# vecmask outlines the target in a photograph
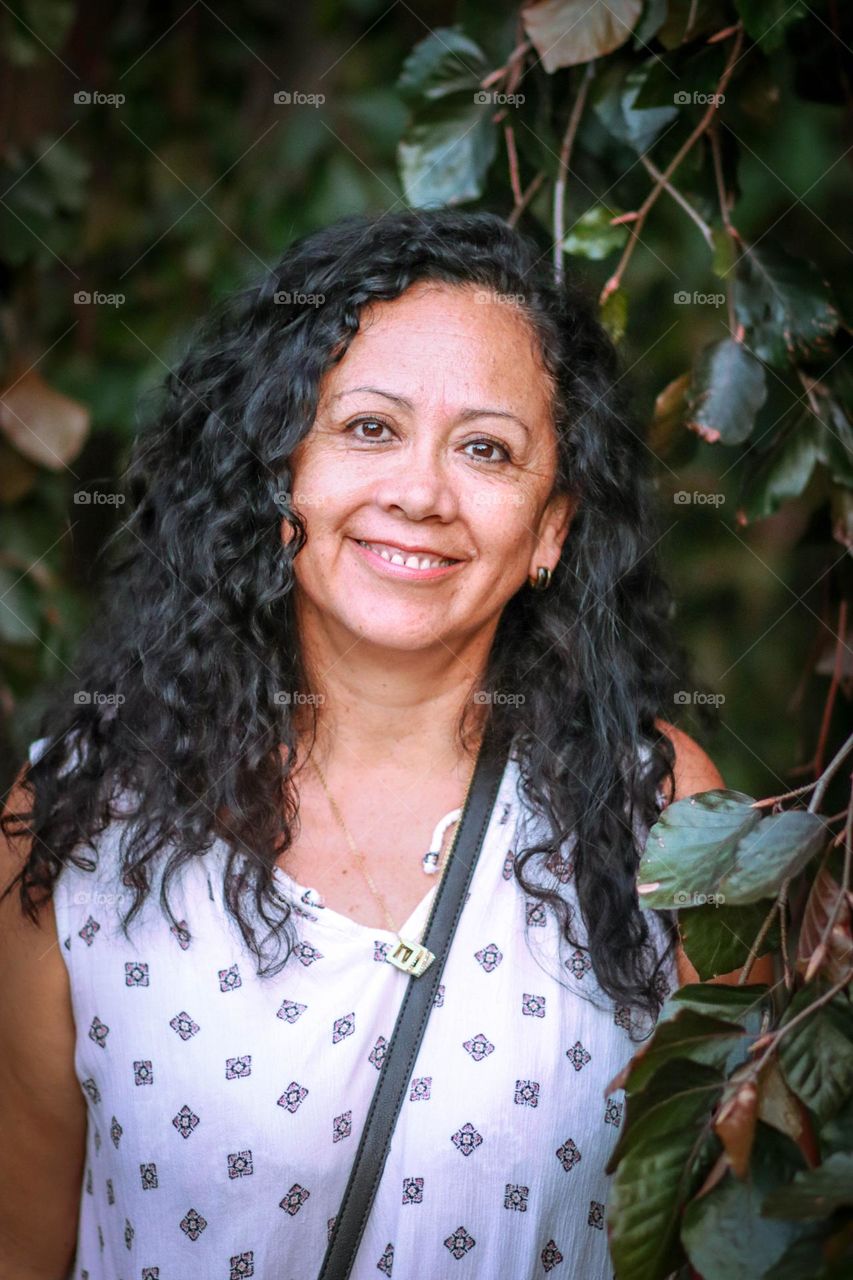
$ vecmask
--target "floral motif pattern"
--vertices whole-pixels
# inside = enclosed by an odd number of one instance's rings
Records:
[[[309,1197],[311,1193],[299,1184],[295,1183],[280,1202],[280,1207],[284,1209],[289,1215],[293,1216],[297,1214]]]
[[[232,991],[242,986],[242,981],[239,972],[239,966],[235,963],[227,969],[218,971],[219,985],[221,992],[227,992]]]
[[[459,1226],[449,1237],[445,1239],[444,1243],[454,1258],[459,1259],[463,1257],[474,1247],[476,1242],[470,1235],[464,1226]]]
[[[576,1041],[574,1045],[565,1052],[575,1070],[580,1071],[591,1060],[591,1056],[581,1043],[580,1041]]]
[[[475,953],[475,957],[486,973],[491,973],[498,966],[503,958],[503,954],[495,942],[489,944]]]
[[[402,1204],[417,1204],[422,1203],[423,1199],[424,1178],[420,1177],[408,1177],[403,1179],[403,1185]]]
[[[522,1011],[523,1015],[535,1017],[544,1018],[545,1016],[546,997],[524,993],[522,997]]]
[[[469,1039],[464,1042],[464,1047],[473,1059],[478,1062],[492,1053],[495,1047],[482,1032]]]
[[[295,1113],[308,1093],[308,1089],[293,1080],[277,1101],[278,1105],[283,1107],[291,1113]]]
[[[472,1123],[467,1122],[452,1135],[452,1141],[463,1156],[469,1156],[482,1144],[483,1140],[482,1136],[476,1129]]]

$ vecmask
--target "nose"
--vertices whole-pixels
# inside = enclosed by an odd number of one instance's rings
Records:
[[[441,444],[424,438],[388,460],[388,468],[378,480],[374,498],[381,509],[404,515],[411,520],[422,521],[433,517],[443,523],[450,523],[458,515],[459,505],[452,475]]]

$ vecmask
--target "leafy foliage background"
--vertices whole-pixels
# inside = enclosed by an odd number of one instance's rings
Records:
[[[104,502],[80,503],[80,493],[114,489],[144,396],[164,375],[193,320],[298,235],[346,212],[476,195],[479,205],[509,215],[513,205],[504,129],[512,124],[522,184],[544,171],[545,181],[518,223],[550,253],[553,235],[551,196],[563,131],[584,67],[545,68],[534,55],[520,85],[528,100],[492,124],[499,107],[472,105],[469,78],[504,66],[520,35],[518,6],[338,0],[290,8],[264,2],[151,6],[26,0],[0,14],[3,139],[0,184],[3,388],[0,483],[0,670],[6,778],[21,761],[44,682],[71,662],[75,638],[85,623],[97,550],[121,510]],[[787,435],[814,436],[803,388],[780,366],[765,375],[766,398],[742,443],[725,449],[706,443],[674,415],[660,420],[649,442],[660,458],[661,499],[673,507],[664,546],[680,599],[680,622],[708,686],[726,699],[719,729],[709,746],[724,775],[754,789],[776,785],[813,750],[834,651],[842,545],[830,546],[833,518],[851,535],[849,453],[843,497],[809,442],[780,448]],[[725,104],[721,143],[734,199],[732,221],[746,240],[811,257],[844,313],[850,310],[849,154],[850,24],[834,5],[741,4],[764,39],[749,40]],[[651,185],[636,148],[649,138],[648,111],[620,113],[619,88],[626,72],[646,69],[645,96],[671,100],[673,86],[712,91],[723,51],[704,41],[738,16],[730,4],[645,4],[636,38],[599,61],[575,146],[565,200],[566,270],[581,273],[596,293],[612,271],[627,227],[612,228],[601,213],[636,210]],[[695,364],[703,347],[728,334],[725,306],[673,303],[675,293],[715,296],[727,288],[713,268],[726,246],[709,247],[685,213],[665,194],[652,212],[619,294],[628,307],[623,343],[640,421],[651,422],[656,395]],[[674,183],[715,228],[720,222],[707,148],[695,148]],[[429,163],[433,123],[452,141],[473,117],[481,117],[463,165],[438,164],[416,189]],[[654,113],[668,125],[653,155],[660,166],[702,110],[667,103]],[[445,68],[454,62],[464,76],[450,95],[419,97],[423,63]],[[718,506],[672,503],[678,491],[723,495]],[[325,95],[321,106],[275,103],[281,92]],[[74,102],[80,92],[126,95],[122,105]],[[124,296],[122,305],[76,303],[81,292]],[[761,519],[741,528],[733,515],[743,502]],[[462,60],[451,60],[453,26],[463,33]],[[834,366],[834,383],[849,382],[849,361]],[[649,33],[665,19],[671,48]],[[847,335],[836,344],[816,373],[836,360]],[[694,39],[678,44],[692,11]],[[689,705],[671,716],[689,729]]]
[[[2,146],[0,150],[0,749],[7,783],[21,764],[49,680],[68,667],[90,610],[99,548],[121,514],[118,478],[146,396],[161,382],[195,320],[218,299],[277,258],[290,239],[348,212],[457,202],[498,211],[536,239],[556,272],[583,276],[623,354],[666,511],[664,550],[679,600],[677,625],[695,656],[704,688],[686,691],[668,717],[689,731],[709,695],[720,708],[713,740],[700,734],[730,787],[669,806],[650,834],[639,885],[648,906],[678,904],[684,946],[702,981],[675,992],[649,1046],[622,1073],[628,1112],[613,1160],[615,1197],[607,1222],[619,1280],[650,1280],[667,1275],[783,1280],[848,1275],[853,1244],[853,1016],[850,1003],[853,818],[845,726],[853,684],[848,607],[853,521],[853,379],[850,361],[853,14],[835,0],[542,0],[534,5],[335,0],[289,8],[264,0],[159,6],[19,0],[0,11]],[[747,982],[754,957],[772,948],[784,973],[771,989]],[[739,986],[713,985],[713,978],[747,962]]]

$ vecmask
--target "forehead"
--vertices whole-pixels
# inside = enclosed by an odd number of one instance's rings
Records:
[[[326,375],[323,391],[330,395],[365,381],[364,375],[384,375],[381,385],[408,395],[414,391],[424,398],[438,397],[453,401],[489,395],[506,403],[548,413],[551,401],[550,381],[543,365],[538,342],[528,321],[515,303],[496,299],[480,286],[456,286],[420,281],[393,301],[372,303],[361,309],[359,330],[341,361]]]

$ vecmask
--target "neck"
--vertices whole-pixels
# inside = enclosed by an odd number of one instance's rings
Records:
[[[321,761],[340,762],[341,768],[411,774],[421,772],[426,779],[439,768],[451,767],[465,777],[473,764],[487,707],[471,701],[487,662],[493,634],[479,634],[457,645],[452,653],[445,644],[415,651],[382,647],[362,641],[316,617],[306,617],[300,633],[305,665],[314,691],[322,696],[316,705],[317,741],[313,749]],[[310,747],[311,708],[297,708],[297,736]],[[466,742],[461,744],[458,732],[460,716],[467,705]]]

